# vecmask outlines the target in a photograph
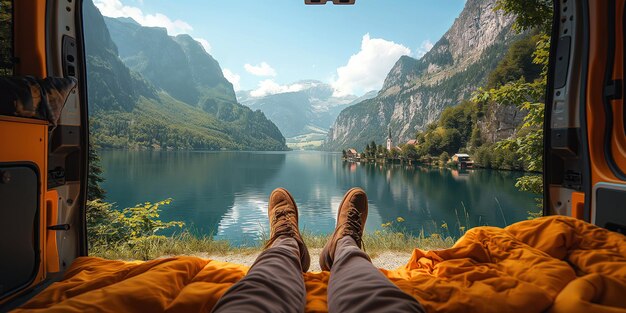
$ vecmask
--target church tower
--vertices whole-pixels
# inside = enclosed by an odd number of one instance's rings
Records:
[[[387,150],[390,151],[393,147],[393,141],[391,137],[391,128],[390,125],[388,129],[387,146]]]

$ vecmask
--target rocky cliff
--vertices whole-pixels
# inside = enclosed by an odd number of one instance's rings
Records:
[[[383,142],[386,135],[386,130],[390,125],[395,143],[402,143],[414,137],[416,132],[437,119],[445,107],[458,104],[460,100],[469,97],[474,90],[484,84],[489,72],[493,70],[505,53],[515,34],[510,28],[514,18],[494,9],[496,0],[468,0],[463,10],[451,27],[429,52],[419,60],[406,56],[400,58],[386,77],[383,87],[376,98],[367,100],[347,108],[341,112],[329,133],[324,147],[328,150],[339,150],[349,147],[363,148],[369,141]]]
[[[139,97],[143,96],[153,98],[155,94],[155,90],[140,77],[131,72],[118,57],[118,49],[111,38],[102,16],[92,1],[84,1],[84,19],[90,23],[85,23],[85,45],[89,86],[89,94],[90,114],[109,110],[132,111]]]
[[[131,70],[140,74],[154,86],[168,92],[174,98],[192,105],[205,106],[208,98],[214,102],[237,103],[232,84],[225,79],[218,63],[211,55],[204,50],[201,44],[188,35],[169,36],[165,28],[142,26],[130,18],[113,18],[105,17],[104,20],[114,43],[118,48],[120,58]]]

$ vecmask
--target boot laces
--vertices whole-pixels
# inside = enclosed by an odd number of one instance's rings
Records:
[[[356,241],[357,245],[362,246],[362,239],[363,227],[361,217],[362,213],[357,209],[353,206],[350,206],[347,213],[347,219],[344,224],[345,226],[343,233],[343,235],[348,235],[352,237]]]
[[[293,236],[295,235],[294,224],[295,211],[293,209],[286,207],[276,208],[274,215],[273,222],[274,226],[274,230],[273,237],[276,238],[283,235]]]

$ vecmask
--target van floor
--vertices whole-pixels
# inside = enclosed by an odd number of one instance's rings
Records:
[[[401,252],[387,251],[370,255],[375,268],[394,269],[406,265],[412,254],[407,252]],[[201,253],[190,255],[197,257],[250,266],[252,265],[261,251],[254,253],[244,253],[214,254]],[[311,264],[309,272],[317,272],[321,271],[318,260],[322,249],[316,248],[318,249],[309,249],[311,260]],[[173,255],[166,255],[162,258],[171,257]]]

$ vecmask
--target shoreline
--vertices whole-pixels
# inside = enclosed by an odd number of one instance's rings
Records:
[[[209,237],[197,237],[187,232],[172,236],[156,236],[133,242],[113,242],[96,244],[89,247],[89,255],[101,258],[126,261],[151,259],[187,255],[246,265],[251,265],[259,254],[263,251],[263,241],[253,247],[237,247],[224,240],[214,240]],[[439,234],[434,234],[430,236],[413,236],[391,231],[378,231],[373,233],[365,233],[364,240],[364,251],[371,257],[374,264],[378,267],[390,269],[405,265],[416,247],[423,250],[434,250],[450,248],[455,242],[457,238],[445,237]],[[314,235],[303,233],[302,235],[311,255],[312,263],[315,263],[330,235]],[[317,266],[312,264],[312,271]]]
[[[385,251],[369,255],[370,256],[372,263],[375,267],[389,270],[393,270],[406,265],[412,256],[412,252]],[[188,255],[190,256],[237,264],[248,266],[252,266],[261,251],[256,252],[242,253],[229,252],[231,253],[221,254],[199,253]],[[318,261],[322,249],[320,248],[309,249],[309,251],[311,262],[308,272],[322,272]],[[159,257],[162,258],[174,257],[177,255],[166,255]]]

